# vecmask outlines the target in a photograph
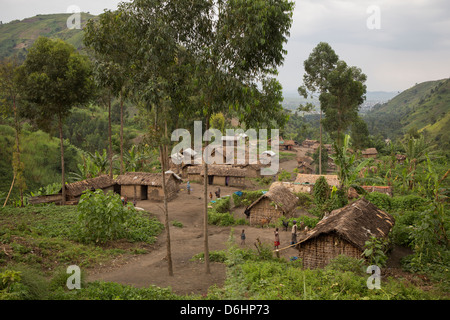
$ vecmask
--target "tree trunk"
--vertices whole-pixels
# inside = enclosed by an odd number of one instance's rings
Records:
[[[162,170],[162,183],[164,198],[164,203],[165,225],[166,233],[167,241],[166,239],[167,250],[168,270],[169,276],[173,276],[173,270],[171,254],[170,232],[169,225],[168,207],[167,194],[165,179],[165,173],[166,169],[165,162],[163,159],[166,157],[165,153],[164,149],[165,150],[164,146],[160,146],[160,151]]]
[[[204,227],[204,249],[205,269],[206,274],[210,274],[209,248],[208,241],[208,170],[207,161],[206,162],[202,155],[202,157],[204,172]],[[209,114],[206,118],[206,132],[209,128]]]
[[[322,117],[322,108],[320,108],[320,118],[319,123],[320,133],[320,137],[319,154],[319,175],[322,175],[322,121],[321,123]]]
[[[17,116],[16,99],[14,95],[13,98],[13,102],[14,118],[16,135],[15,139],[16,141],[17,161],[19,167],[21,162],[20,157],[20,148],[19,133],[20,131],[19,126],[19,122]],[[23,192],[22,181],[19,181],[19,190],[21,206],[22,207],[24,206],[23,197]],[[21,177],[22,177],[23,180],[23,174]]]
[[[123,159],[123,94],[121,91],[120,96],[120,120],[121,124],[120,133],[120,174],[123,174],[124,172]]]
[[[62,117],[60,113],[59,116],[59,129],[60,141],[61,161],[61,184],[62,196],[62,200],[61,205],[65,205],[66,203],[66,196],[65,181],[65,177],[64,158],[64,152],[63,141],[62,122]]]
[[[109,174],[111,179],[113,178],[113,164],[112,157],[113,159],[112,152],[112,135],[111,116],[111,96],[109,92],[108,97],[108,126],[109,146],[109,160],[110,170]]]

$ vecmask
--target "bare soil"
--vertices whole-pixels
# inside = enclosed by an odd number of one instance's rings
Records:
[[[177,221],[182,223],[183,227],[176,227],[170,224],[170,240],[173,271],[173,276],[169,275],[168,269],[166,231],[162,231],[155,244],[146,246],[148,253],[122,256],[105,265],[100,265],[88,271],[87,281],[101,280],[140,287],[147,287],[153,285],[164,288],[170,287],[174,293],[181,295],[188,294],[206,294],[209,287],[213,285],[222,286],[226,278],[226,268],[223,263],[210,262],[210,274],[206,274],[204,262],[190,261],[194,255],[204,252],[203,217],[203,184],[191,183],[192,190],[189,195],[183,186],[177,197],[168,203],[169,215],[169,221]],[[264,244],[274,245],[274,228],[264,227],[239,226],[233,227],[220,227],[208,225],[208,237],[209,251],[220,250],[226,250],[231,230],[233,230],[235,244],[243,247],[255,249],[255,244],[258,240]],[[139,201],[136,205],[153,214],[163,223],[165,219],[161,203],[149,201]],[[389,274],[400,276],[398,267],[400,258],[407,254],[397,249],[394,253],[394,258],[389,266]],[[280,249],[290,245],[291,238],[291,231],[280,228]],[[298,162],[294,159],[280,163],[280,168],[291,172]],[[297,250],[292,247],[282,251],[281,256],[287,259],[297,255]],[[227,187],[220,186],[221,196],[230,195],[241,188]],[[235,218],[246,217],[243,213],[243,208],[232,209]],[[245,244],[241,244],[240,235],[243,228],[246,235]],[[217,190],[217,186],[208,186],[208,194]],[[245,189],[260,189],[263,187],[250,185]],[[298,216],[309,213],[304,211],[297,211],[294,216]],[[122,242],[119,247],[127,247]]]
[[[210,274],[205,273],[205,263],[197,261],[190,261],[193,256],[204,251],[203,216],[203,185],[191,183],[192,190],[189,195],[183,187],[177,197],[168,203],[169,215],[169,221],[177,221],[182,223],[183,227],[176,227],[170,224],[170,240],[173,271],[173,276],[169,275],[168,269],[166,231],[162,232],[158,238],[156,244],[148,247],[148,253],[135,255],[127,258],[114,261],[107,265],[99,266],[89,271],[88,281],[101,280],[142,287],[153,285],[160,287],[170,287],[175,294],[206,294],[209,287],[213,285],[222,286],[226,277],[226,268],[223,263],[210,262]],[[220,250],[226,250],[231,231],[233,229],[235,243],[242,247],[254,248],[258,238],[263,243],[273,245],[275,228],[242,226],[230,227],[220,227],[208,225],[208,243],[209,251]],[[154,214],[164,224],[164,216],[161,203],[149,201],[139,201],[136,206]],[[280,233],[281,247],[290,245],[290,230],[285,231],[281,228]],[[221,186],[221,196],[232,195],[232,193],[242,189]],[[297,251],[293,247],[284,251],[284,257],[295,256]],[[246,217],[243,213],[243,209],[237,208],[234,212],[235,218]],[[241,244],[240,235],[243,228],[246,235],[245,244]],[[208,186],[208,191],[213,191],[217,191],[217,186]]]

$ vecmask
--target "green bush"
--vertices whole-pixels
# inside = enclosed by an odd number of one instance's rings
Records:
[[[298,197],[297,206],[306,207],[306,208],[310,206],[313,202],[314,200],[312,196],[308,193],[300,192],[296,193],[293,194]]]
[[[221,213],[225,213],[230,211],[230,197],[222,197],[224,198],[217,199],[215,203],[212,204],[213,208],[218,212]]]
[[[393,197],[391,201],[391,208],[396,211],[414,210],[419,209],[426,205],[427,201],[427,200],[417,195],[413,194],[409,195]]]
[[[377,192],[373,192],[368,194],[365,198],[380,209],[384,211],[389,212],[391,211],[392,204],[392,200],[391,197],[385,194]]]
[[[128,219],[131,213],[135,211],[134,207],[131,204],[123,205],[119,195],[111,192],[111,191],[106,194],[101,190],[92,191],[86,190],[81,197],[77,207],[79,221],[80,239],[85,242],[99,242],[103,243],[109,240],[113,240],[124,236]]]
[[[314,186],[313,191],[314,202],[319,205],[324,204],[326,200],[330,197],[330,187],[326,180],[324,176],[320,176],[317,180]]]
[[[212,262],[217,262],[224,263],[226,260],[226,252],[222,250],[220,251],[209,251],[209,260]],[[195,260],[204,261],[204,252],[202,252],[195,255],[191,258],[191,261],[197,261]]]
[[[236,195],[238,194],[233,193],[233,202],[235,207],[246,206],[250,205],[252,203],[262,196],[264,190],[259,190],[253,191],[243,190],[241,196]]]

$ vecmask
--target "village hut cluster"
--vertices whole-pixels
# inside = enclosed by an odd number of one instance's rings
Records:
[[[73,205],[78,203],[83,192],[87,190],[93,191],[96,190],[102,190],[105,194],[110,191],[118,194],[131,200],[148,200],[163,201],[162,173],[132,172],[128,172],[113,179],[108,175],[103,175],[93,178],[66,184],[66,204]],[[173,199],[177,194],[180,189],[180,185],[182,181],[181,177],[168,170],[165,175],[166,181],[166,189],[168,192],[168,200]],[[52,203],[61,204],[62,200],[62,189],[56,194],[39,196],[33,197],[29,200],[31,204]]]
[[[392,216],[384,212],[352,190],[352,194],[349,193],[350,204],[326,215],[313,229],[301,234],[300,239],[295,245],[298,250],[298,255],[306,268],[322,268],[334,258],[342,254],[360,259],[366,241],[371,237],[386,238],[393,226],[394,220]],[[105,193],[111,191],[131,200],[162,201],[164,197],[163,186],[163,177],[165,182],[168,199],[172,200],[176,197],[183,181],[203,183],[205,176],[204,167],[201,163],[202,153],[188,148],[172,155],[169,160],[170,170],[165,173],[129,172],[120,175],[113,179],[107,175],[66,184],[66,200],[68,204],[76,204],[85,190],[103,190]],[[287,182],[274,181],[268,190],[245,208],[244,213],[247,217],[251,226],[264,226],[283,218],[297,218],[298,193],[312,194],[317,180],[323,176],[331,188],[340,188],[340,182],[336,173],[336,167],[329,156],[328,171],[322,175],[316,174],[312,156],[320,144],[315,140],[306,140],[301,144],[278,137],[279,150],[292,151],[297,152],[298,172],[295,180]],[[214,149],[210,156],[221,161],[207,166],[207,184],[212,185],[246,188],[246,178],[261,178],[261,171],[267,164],[261,160],[279,156],[271,150],[262,152],[257,158],[256,163],[250,161],[249,153],[252,146],[245,135],[241,134],[234,136],[222,136],[222,145]],[[61,203],[62,189],[58,194],[35,197],[29,201],[33,204],[54,202]],[[367,192],[380,192],[392,196],[392,189],[387,186],[361,186]],[[376,158],[378,153],[374,147],[360,152],[362,158]],[[328,154],[333,154],[333,146],[325,144]],[[376,172],[377,166],[367,168],[368,172]],[[404,156],[399,155],[395,158],[399,162],[404,161]],[[244,159],[239,159],[238,154],[243,151],[245,155]]]

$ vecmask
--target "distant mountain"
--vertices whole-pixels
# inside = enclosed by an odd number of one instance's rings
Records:
[[[370,111],[365,114],[364,118],[368,124],[369,130],[372,134],[381,134],[388,138],[396,138],[401,136],[411,130],[416,130],[424,133],[429,140],[447,148],[450,146],[450,79],[441,79],[443,80],[429,81],[418,84],[409,89],[404,91],[385,103],[372,107]]]
[[[366,94],[366,98],[365,102],[361,105],[360,110],[361,113],[365,113],[369,110],[375,105],[387,102],[398,94],[398,92],[374,91],[368,91]],[[288,91],[283,92],[284,101],[283,102],[283,108],[295,111],[294,110],[302,103],[309,102],[313,103],[316,107],[317,112],[319,109],[319,102],[318,98],[312,99],[305,99],[296,92]]]
[[[82,41],[83,37],[83,33],[82,29],[70,29],[67,26],[67,21],[71,14],[48,14],[44,15],[39,15],[21,20],[15,20],[5,24],[0,24],[0,58],[11,57],[9,56],[17,55],[21,61],[24,59],[26,54],[26,49],[30,47],[39,36],[44,36],[52,38],[59,38],[73,45],[80,51],[83,47]],[[84,26],[89,19],[95,17],[87,13],[81,13],[81,28]]]

